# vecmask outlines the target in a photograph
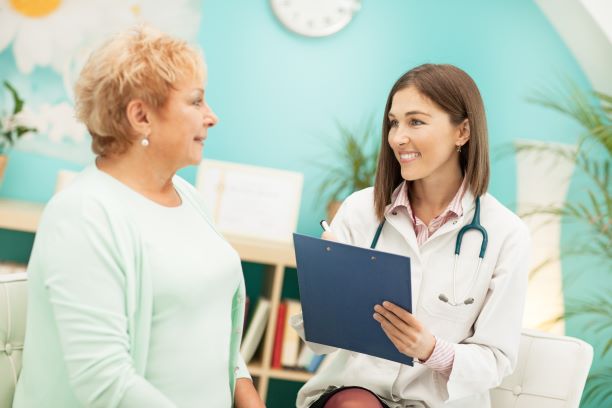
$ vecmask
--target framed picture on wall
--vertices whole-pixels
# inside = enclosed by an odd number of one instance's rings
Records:
[[[291,242],[291,237],[297,226],[303,183],[303,173],[213,160],[203,160],[199,166],[196,181],[196,188],[203,194],[215,223],[222,233],[281,242]]]

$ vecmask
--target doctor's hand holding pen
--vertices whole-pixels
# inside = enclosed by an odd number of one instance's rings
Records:
[[[322,220],[321,219],[320,224],[324,231],[323,232],[321,236],[322,239],[333,241],[337,241],[336,237],[331,230],[326,220]]]
[[[375,304],[373,318],[380,323],[382,329],[398,350],[400,352],[406,355],[417,359],[421,362],[427,361],[432,354],[436,343],[435,337],[409,312],[402,308],[388,301],[384,301],[382,305]],[[322,239],[333,241],[337,241],[336,237],[331,230],[326,220],[322,220],[320,224],[324,231],[321,236]]]

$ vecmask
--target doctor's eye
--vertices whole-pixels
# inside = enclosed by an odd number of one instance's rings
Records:
[[[388,123],[391,128],[397,127],[399,123],[397,120],[393,119],[394,120],[389,120]]]
[[[203,99],[199,98],[193,101],[193,103],[194,105],[200,107],[198,106],[202,106],[203,102]]]
[[[410,125],[413,126],[419,126],[425,124],[425,123],[417,119],[411,119],[410,121]]]

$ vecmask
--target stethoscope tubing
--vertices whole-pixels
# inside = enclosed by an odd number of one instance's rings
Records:
[[[468,305],[474,303],[474,299],[468,295],[470,295],[477,281],[480,272],[481,266],[488,244],[488,235],[486,229],[480,224],[480,196],[475,198],[475,208],[474,215],[471,222],[462,227],[458,233],[455,245],[455,254],[453,262],[453,268],[452,272],[453,276],[453,296],[451,301],[446,295],[441,293],[438,298],[442,301],[454,306]],[[481,233],[482,239],[477,267],[467,292],[467,298],[461,303],[456,303],[456,273],[457,263],[460,253],[463,236],[470,230],[475,230]],[[383,229],[386,219],[383,218],[377,229],[370,246],[371,249],[375,249]]]

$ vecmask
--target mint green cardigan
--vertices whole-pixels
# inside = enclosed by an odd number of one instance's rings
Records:
[[[174,403],[147,381],[145,374],[150,336],[152,309],[152,286],[142,236],[135,221],[138,209],[124,205],[118,182],[92,165],[82,172],[68,188],[54,197],[45,208],[37,234],[28,268],[29,286],[28,312],[22,371],[17,386],[13,408],[29,407],[175,407]],[[244,314],[245,287],[242,278],[232,300],[229,377],[232,397],[237,377],[250,377],[239,352]],[[214,228],[199,194],[191,185],[178,177],[174,178],[175,187],[181,196],[199,209],[202,216]]]

